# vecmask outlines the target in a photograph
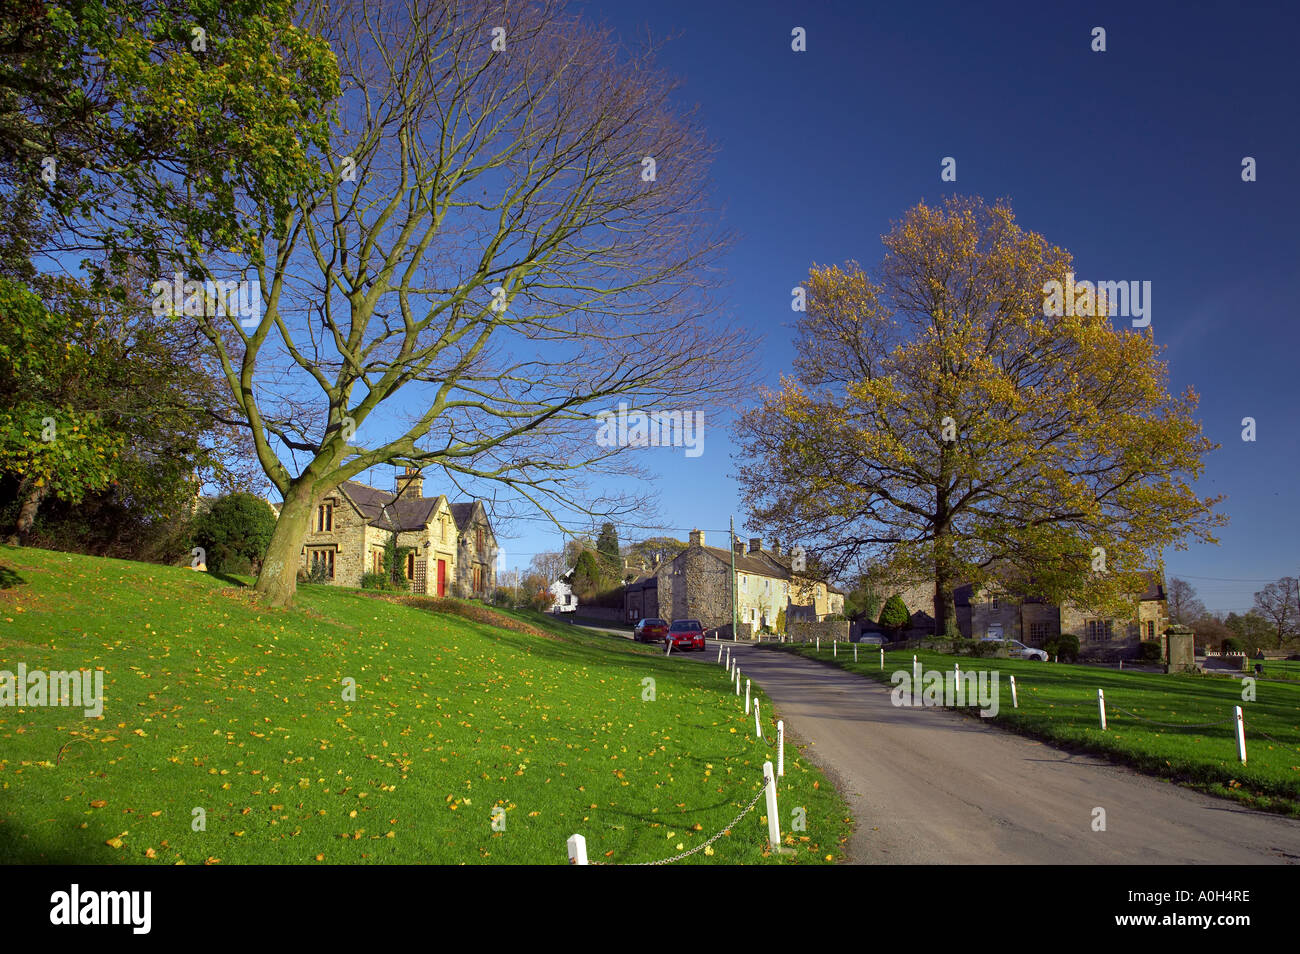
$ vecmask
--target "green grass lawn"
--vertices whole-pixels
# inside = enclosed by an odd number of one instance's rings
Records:
[[[753,737],[753,720],[729,689],[724,672],[530,614],[512,614],[534,631],[520,632],[332,587],[303,587],[293,610],[267,610],[248,590],[190,570],[0,546],[0,670],[104,669],[105,710],[98,720],[66,707],[0,707],[0,861],[11,863],[565,863],[567,836],[580,831],[593,861],[655,861],[702,843],[725,826],[761,788],[762,765],[775,751]],[[779,792],[783,835],[796,808],[806,810],[808,830],[794,833],[789,856],[768,852],[764,803],[691,863],[836,862],[851,828],[847,807],[818,770],[789,745]],[[206,812],[206,831],[191,830],[196,807]],[[344,678],[356,682],[356,702],[343,700]],[[492,830],[494,806],[504,809],[504,831]],[[655,701],[643,701],[645,678],[655,679]]]
[[[955,662],[965,671],[999,672],[999,711],[994,721],[1009,728],[1085,751],[1103,754],[1142,770],[1267,809],[1300,817],[1300,684],[1261,680],[1256,683],[1256,701],[1242,702],[1242,682],[1231,677],[1155,674],[1087,666],[1004,659],[977,659],[922,651],[917,655],[923,669],[951,672]],[[886,651],[883,671],[878,648],[859,647],[859,662],[854,664],[852,646],[840,646],[836,659],[829,644],[818,651],[809,645],[767,644],[773,650],[798,653],[887,684],[898,669],[911,673],[913,651]],[[1231,720],[1234,706],[1243,705],[1247,743],[1247,765],[1239,763],[1233,724],[1194,728],[1190,724]],[[1102,689],[1107,703],[1108,731],[1101,731],[1096,690]],[[1015,675],[1020,708],[1012,707],[1009,677]]]

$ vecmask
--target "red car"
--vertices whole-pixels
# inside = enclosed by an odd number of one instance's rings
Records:
[[[634,642],[658,642],[666,638],[668,631],[668,624],[665,620],[656,618],[646,618],[640,620],[634,628]]]
[[[691,650],[704,651],[705,647],[705,639],[703,626],[699,620],[689,619],[673,620],[665,638],[665,643],[671,641],[673,651]]]

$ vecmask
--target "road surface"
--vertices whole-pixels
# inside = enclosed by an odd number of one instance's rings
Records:
[[[791,655],[742,645],[732,647],[743,675],[756,681],[774,702],[789,731],[808,744],[805,752],[834,780],[852,808],[858,827],[848,846],[850,860],[857,863],[958,864],[1223,864],[1300,863],[1300,822],[1254,810],[1143,775],[1092,756],[1068,753],[947,710],[893,707],[887,686]],[[1105,831],[1092,830],[1095,808],[1105,810]],[[711,643],[709,651],[692,657],[714,665],[717,652]]]

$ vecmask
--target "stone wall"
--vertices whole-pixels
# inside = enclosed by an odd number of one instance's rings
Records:
[[[851,625],[849,621],[828,621],[816,622],[805,620],[794,620],[787,624],[787,632],[792,641],[813,642],[819,638],[823,642],[829,642],[833,640],[848,641]]]

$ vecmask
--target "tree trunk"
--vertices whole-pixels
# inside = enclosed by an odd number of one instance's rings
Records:
[[[255,585],[255,591],[271,606],[287,606],[291,604],[296,592],[297,574],[300,566],[303,542],[309,530],[312,513],[312,496],[308,483],[293,485],[287,493]]]
[[[16,546],[24,545],[33,524],[40,505],[48,491],[48,484],[37,485],[29,478],[25,478],[19,486],[19,496],[22,501],[16,524],[5,542],[9,545]]]

